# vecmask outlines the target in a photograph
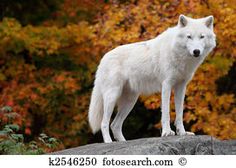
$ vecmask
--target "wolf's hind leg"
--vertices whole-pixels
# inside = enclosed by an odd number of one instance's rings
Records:
[[[124,89],[122,94],[120,98],[119,97],[118,106],[118,111],[114,120],[111,125],[111,129],[113,133],[114,137],[117,141],[125,141],[125,139],[122,133],[122,126],[124,121],[134,106],[138,98],[138,94],[133,92],[132,91],[128,89]]]
[[[110,136],[109,130],[109,126],[110,120],[112,114],[116,103],[118,98],[119,97],[121,93],[121,89],[118,87],[116,88],[114,88],[107,90],[103,96],[104,104],[104,112],[102,121],[101,125],[101,129],[104,142],[107,143],[113,142]]]

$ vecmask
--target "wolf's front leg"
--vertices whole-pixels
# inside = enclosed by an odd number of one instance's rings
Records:
[[[176,114],[176,118],[175,122],[176,130],[177,135],[194,135],[194,133],[190,132],[186,132],[183,124],[183,107],[185,94],[186,86],[186,82],[181,82],[183,83],[180,83],[174,87],[175,99],[175,106]]]
[[[165,83],[165,80],[162,84],[162,114],[161,122],[162,124],[162,136],[170,136],[175,135],[175,132],[171,130],[170,125],[170,120],[169,109],[170,103],[171,87],[170,82],[166,81]]]

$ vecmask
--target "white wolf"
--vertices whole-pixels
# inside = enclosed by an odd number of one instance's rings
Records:
[[[177,26],[170,28],[155,38],[147,41],[134,43],[120,46],[105,54],[101,61],[97,71],[94,86],[92,93],[88,116],[90,125],[94,133],[101,129],[104,141],[107,143],[112,142],[109,132],[110,119],[115,106],[118,105],[118,111],[111,125],[111,129],[116,140],[121,141],[125,141],[122,131],[122,124],[132,109],[140,94],[150,94],[161,91],[162,102],[161,106],[162,112],[162,136],[176,135],[171,129],[170,124],[169,108],[171,91],[173,88],[175,95],[175,100],[176,118],[175,123],[177,135],[194,135],[194,133],[186,132],[183,123],[183,105],[186,86],[193,76],[195,71],[212,49],[216,46],[215,37],[213,30],[213,16],[197,19],[190,18],[180,14]]]

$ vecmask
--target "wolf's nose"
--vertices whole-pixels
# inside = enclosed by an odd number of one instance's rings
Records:
[[[196,49],[193,51],[194,57],[198,57],[200,54],[200,50],[198,49]]]

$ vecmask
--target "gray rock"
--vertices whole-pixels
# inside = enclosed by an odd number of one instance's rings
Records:
[[[210,136],[172,136],[168,137],[144,138],[140,139],[132,140],[124,142],[102,143],[91,144],[79,147],[68,149],[61,151],[56,152],[50,154],[73,155],[104,155],[108,154],[113,155],[123,155],[127,154],[132,155],[217,155],[221,154],[234,155],[236,154],[236,140],[232,140],[222,141],[216,139]]]

